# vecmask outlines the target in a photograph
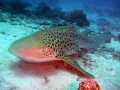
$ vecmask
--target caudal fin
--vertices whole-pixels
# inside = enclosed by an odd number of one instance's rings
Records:
[[[97,35],[92,36],[88,37],[93,41],[93,45],[92,43],[93,46],[90,47],[94,47],[96,49],[100,48],[104,43],[112,41],[111,40],[112,35],[110,34],[99,34]]]

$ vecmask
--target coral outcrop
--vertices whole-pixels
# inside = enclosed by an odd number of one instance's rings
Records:
[[[25,9],[28,7],[31,7],[32,5],[32,4],[25,2],[20,1],[22,0],[13,0],[15,1],[10,1],[9,4],[10,8],[11,6],[11,11],[17,13],[25,14],[29,11]]]
[[[65,18],[64,18],[67,22],[74,23],[72,22],[77,22],[77,25],[81,27],[85,26],[89,26],[90,22],[87,20],[86,16],[83,12],[83,10],[75,10],[68,12],[65,14]]]

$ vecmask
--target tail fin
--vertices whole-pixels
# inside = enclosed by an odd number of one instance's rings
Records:
[[[111,35],[109,34],[96,34],[98,35],[90,36],[90,40],[91,39],[98,43],[98,44],[102,44],[107,42],[105,41],[111,40]]]
[[[89,37],[93,42],[92,46],[93,45],[92,47],[95,47],[96,49],[100,48],[103,44],[109,41],[110,43],[112,35],[110,34],[99,34],[97,35],[91,36]]]

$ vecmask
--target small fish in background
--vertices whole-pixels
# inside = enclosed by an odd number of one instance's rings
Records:
[[[69,64],[75,68],[89,77],[93,79],[95,78],[93,75],[87,72],[83,69],[80,66],[70,55],[77,54],[81,55],[81,50],[80,48],[85,48],[83,50],[88,49],[86,50],[90,51],[95,48],[97,48],[102,44],[109,38],[107,35],[91,36],[87,37],[89,36],[83,35],[84,34],[78,32],[76,28],[77,27],[76,23],[74,23],[68,26],[65,26],[53,28],[47,29],[40,31],[37,32],[33,34],[15,41],[15,42],[12,43],[8,50],[9,50],[9,52],[26,61],[31,62],[44,62],[56,60],[62,60]]]

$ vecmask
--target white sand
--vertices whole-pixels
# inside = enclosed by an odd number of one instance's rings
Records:
[[[114,39],[112,37],[111,41],[112,42],[105,45],[109,48],[114,48],[116,52],[117,51],[120,51],[120,43],[118,41],[114,41]]]
[[[31,34],[32,30],[35,30],[28,27],[21,26],[17,25],[11,25],[8,23],[4,23],[0,22],[0,32],[5,32],[5,35],[0,33],[0,44],[1,42],[0,49],[0,90],[77,90],[77,88],[79,84],[86,76],[81,73],[73,68],[72,69],[64,67],[63,62],[59,61],[56,61],[44,63],[32,63],[26,62],[21,60],[15,56],[11,55],[8,51],[8,49],[11,43],[16,40],[27,35]],[[91,65],[92,66],[86,65],[88,66],[84,67],[84,64],[81,63],[81,60],[77,60],[77,61],[84,69],[97,77],[94,79],[100,84],[101,90],[120,90],[120,59],[119,61],[115,59],[110,55],[107,54],[99,55],[99,53],[97,54],[90,54],[86,55],[86,58],[91,60],[95,62],[90,63]],[[118,45],[120,45],[120,43],[116,41],[111,41],[113,42],[108,45],[105,45],[109,48],[113,47],[111,48],[119,49],[120,46],[117,46]],[[115,44],[116,45],[115,47],[113,45]],[[15,35],[16,37],[13,36]]]

